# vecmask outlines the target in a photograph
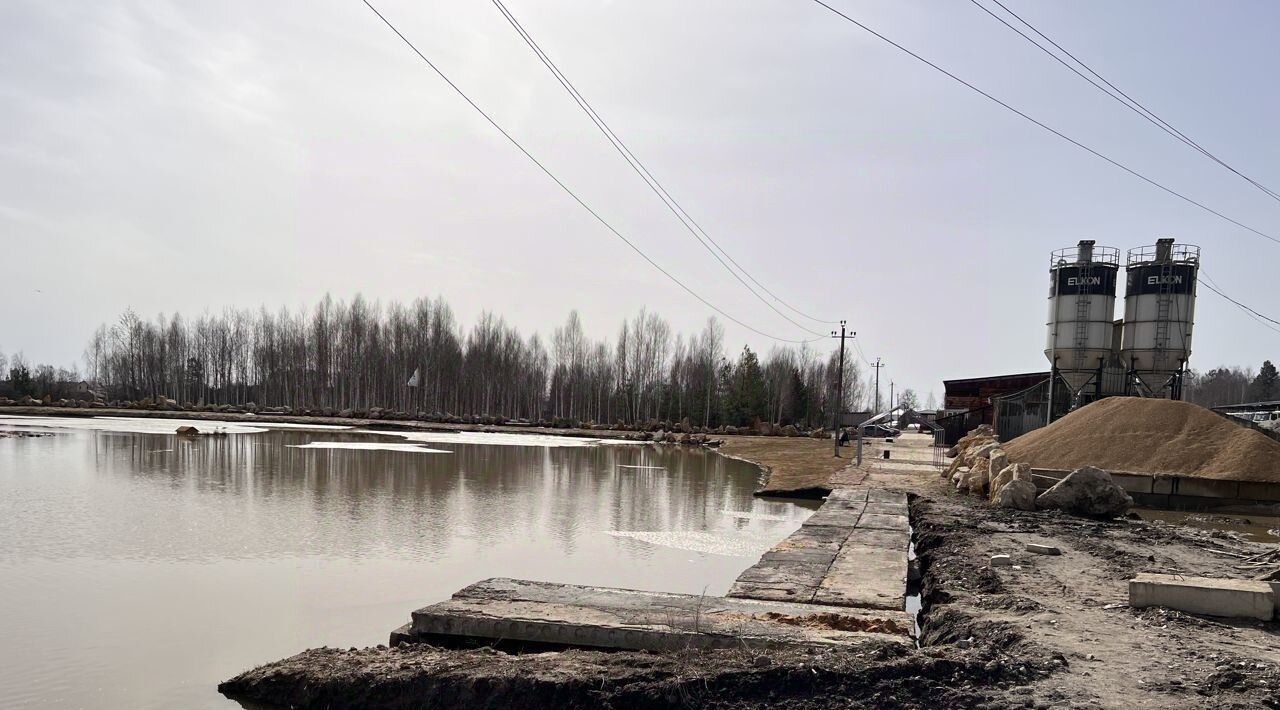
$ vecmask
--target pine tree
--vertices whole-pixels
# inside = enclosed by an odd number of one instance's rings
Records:
[[[1256,401],[1274,401],[1280,393],[1280,374],[1275,366],[1270,360],[1265,360],[1250,387],[1250,398]]]

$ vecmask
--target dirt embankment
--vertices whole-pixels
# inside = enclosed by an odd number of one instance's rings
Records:
[[[449,650],[420,646],[355,650],[316,649],[242,674],[220,686],[224,693],[243,699],[306,708],[349,707],[639,708],[646,707],[832,709],[836,708],[1280,708],[1280,624],[1200,618],[1161,609],[1134,610],[1127,607],[1127,579],[1143,570],[1238,578],[1237,557],[1219,553],[1249,554],[1268,548],[1221,533],[1139,521],[1096,522],[1062,515],[993,509],[970,499],[938,498],[913,501],[912,516],[923,579],[922,649],[911,649],[873,643],[831,651],[722,651],[667,654],[578,651],[510,655],[491,650]],[[1038,556],[1024,551],[1027,542],[1058,546],[1062,556]],[[990,554],[1011,554],[1017,567],[989,568]]]

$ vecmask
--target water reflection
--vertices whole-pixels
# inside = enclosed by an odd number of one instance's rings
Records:
[[[152,434],[70,431],[49,438],[0,440],[0,600],[0,706],[221,707],[214,683],[240,670],[311,646],[376,644],[414,608],[440,599],[476,580],[498,575],[669,591],[721,593],[765,549],[794,530],[809,512],[790,503],[755,499],[756,468],[709,452],[650,446],[535,447],[430,443],[449,454],[289,448],[313,441],[405,443],[399,436],[333,431],[274,430],[258,434],[189,438]]]

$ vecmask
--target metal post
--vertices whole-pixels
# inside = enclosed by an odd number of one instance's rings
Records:
[[[879,379],[880,369],[884,366],[881,362],[881,358],[877,357],[876,363],[871,366],[876,369],[875,382],[875,414],[880,413],[880,390]]]

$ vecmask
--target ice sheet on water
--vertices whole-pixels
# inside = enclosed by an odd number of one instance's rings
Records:
[[[605,531],[606,534],[616,537],[633,539],[650,544],[701,553],[743,557],[755,557],[775,543],[778,536],[774,531],[726,530],[724,531]]]
[[[426,453],[447,454],[453,452],[446,450],[434,449],[414,444],[382,442],[337,442],[313,441],[306,444],[287,445],[288,448],[315,449],[379,450],[394,451],[417,453]]]
[[[120,433],[155,434],[174,434],[179,426],[192,426],[203,432],[217,431],[229,434],[252,434],[265,432],[269,430],[259,425],[248,426],[240,423],[205,420],[165,419],[110,417],[27,417],[0,415],[0,426],[44,428],[89,431],[99,431]]]
[[[416,442],[544,447],[589,447],[603,444],[638,443],[625,440],[614,440],[535,434],[496,432],[471,432],[467,431],[447,432],[378,431],[360,430],[355,433],[364,433],[396,436]]]

